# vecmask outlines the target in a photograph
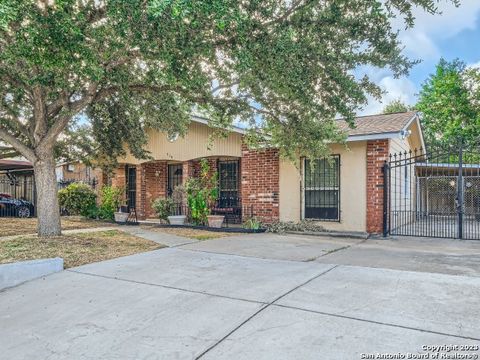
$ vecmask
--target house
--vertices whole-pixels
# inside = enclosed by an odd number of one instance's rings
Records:
[[[82,182],[90,184],[94,184],[93,185],[102,181],[103,172],[100,168],[96,168],[85,164],[79,161],[73,162],[65,162],[57,164],[55,171],[58,184],[66,184],[74,182]]]
[[[332,161],[317,159],[313,171],[307,159],[299,159],[300,166],[281,158],[277,149],[248,150],[243,141],[244,129],[233,127],[226,138],[217,138],[211,147],[207,147],[209,135],[213,132],[205,119],[194,117],[184,138],[167,137],[164,133],[153,130],[148,131],[148,148],[154,160],[145,162],[128,155],[121,159],[112,179],[112,185],[125,187],[129,206],[135,207],[140,219],[155,218],[151,203],[155,198],[168,196],[175,186],[185,183],[186,179],[198,173],[199,159],[206,158],[219,175],[219,187],[220,199],[230,199],[225,203],[219,202],[218,207],[230,208],[234,205],[241,205],[241,209],[267,222],[278,221],[299,221],[304,218],[316,221],[329,230],[381,233],[383,224],[383,166],[390,152],[406,151],[410,149],[424,147],[423,139],[418,115],[413,112],[358,117],[355,121],[355,128],[351,129],[344,120],[338,120],[338,125],[348,133],[347,144],[331,144]]]

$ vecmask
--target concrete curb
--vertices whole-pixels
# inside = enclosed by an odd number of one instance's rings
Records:
[[[0,265],[0,291],[12,287],[16,286],[27,281],[42,277],[63,270],[63,258],[53,258],[18,262]]]

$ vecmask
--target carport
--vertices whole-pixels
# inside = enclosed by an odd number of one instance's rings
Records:
[[[0,197],[3,199],[0,205],[0,210],[3,210],[1,215],[9,215],[6,202],[7,202],[11,199],[15,199],[24,200],[34,204],[35,200],[35,195],[34,176],[33,165],[28,161],[5,159],[0,159]]]
[[[479,153],[472,150],[465,149],[460,147],[428,153],[421,152],[393,154],[385,165],[386,176],[384,185],[387,190],[388,199],[385,203],[384,215],[385,227],[385,234],[428,237],[458,238],[476,240],[480,240],[480,174]]]

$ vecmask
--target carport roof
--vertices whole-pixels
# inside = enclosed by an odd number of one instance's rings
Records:
[[[1,160],[0,161],[0,171],[17,170],[21,169],[24,170],[29,170],[33,169],[33,164],[27,161],[15,160],[11,160],[3,159]]]

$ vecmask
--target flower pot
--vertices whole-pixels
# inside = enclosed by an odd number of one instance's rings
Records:
[[[208,223],[209,227],[217,228],[221,228],[223,223],[224,219],[225,216],[221,215],[209,215],[208,217],[207,215]]]
[[[177,215],[175,216],[168,216],[168,220],[170,225],[176,225],[176,226],[180,225],[184,225],[186,220],[186,216],[184,215]]]
[[[128,219],[129,215],[129,213],[125,212],[115,212],[114,215],[115,222],[120,223],[126,223]]]

